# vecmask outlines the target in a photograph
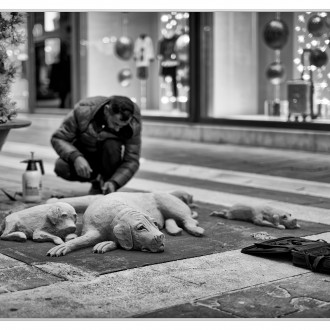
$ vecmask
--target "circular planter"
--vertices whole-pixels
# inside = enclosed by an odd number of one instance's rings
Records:
[[[10,130],[10,129],[14,129],[19,128],[26,127],[31,125],[31,122],[27,120],[14,119],[10,121],[9,121],[6,123],[0,124],[0,151],[2,148],[3,144],[4,144]]]

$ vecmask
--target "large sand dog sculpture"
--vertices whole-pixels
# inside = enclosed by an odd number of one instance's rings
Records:
[[[93,252],[98,253],[104,253],[115,249],[121,247],[127,250],[136,250],[152,252],[164,252],[164,234],[159,230],[165,227],[169,234],[176,235],[182,231],[182,228],[192,235],[197,236],[202,236],[205,230],[198,226],[198,221],[193,219],[191,210],[181,199],[169,193],[147,193],[117,192],[107,195],[85,196],[60,199],[81,211],[87,208],[83,217],[83,224],[81,236],[67,242],[49,250],[47,255],[52,256],[58,256],[65,255],[70,252],[85,247],[94,246]],[[47,202],[52,203],[58,200],[52,199]]]

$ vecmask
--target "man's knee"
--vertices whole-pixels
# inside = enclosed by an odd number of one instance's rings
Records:
[[[58,158],[55,163],[55,166],[54,171],[56,174],[58,176],[64,179],[72,181],[73,180],[75,180],[73,175],[72,170],[70,166],[67,162],[60,158]]]

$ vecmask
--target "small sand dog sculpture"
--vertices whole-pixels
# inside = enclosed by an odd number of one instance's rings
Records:
[[[233,220],[240,220],[254,223],[256,225],[263,226],[274,227],[278,229],[291,229],[300,228],[300,225],[297,224],[297,219],[292,218],[291,214],[288,213],[282,210],[277,209],[267,205],[261,205],[251,206],[237,203],[232,206],[228,209],[218,211],[214,211],[210,213],[211,216],[215,216]]]
[[[183,228],[192,235],[197,236],[202,236],[205,230],[198,226],[198,221],[193,219],[191,210],[184,202],[175,196],[169,193],[147,193],[117,192],[106,195],[86,196],[60,199],[80,209],[79,210],[86,208],[83,218],[83,226],[81,236],[67,242],[49,250],[47,255],[52,256],[60,256],[83,247],[94,246],[93,252],[98,253],[104,253],[115,249],[121,247],[127,250],[138,250],[148,252],[164,252],[164,236],[160,230],[165,227],[168,233],[172,235],[176,235],[180,234]],[[56,202],[56,199],[49,199],[48,203]]]
[[[63,202],[57,202],[53,204],[46,204],[35,206],[19,211],[11,213],[4,218],[0,225],[0,238],[4,240],[25,242],[28,239],[39,242],[51,241],[58,245],[63,243],[78,236],[74,233],[76,230],[77,215],[75,209],[67,203]]]

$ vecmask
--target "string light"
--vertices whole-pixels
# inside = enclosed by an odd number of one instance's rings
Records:
[[[294,29],[298,43],[297,53],[299,57],[303,54],[303,49],[315,49],[317,48],[324,52],[329,52],[328,50],[330,41],[329,37],[330,37],[329,30],[328,33],[318,37],[313,36],[313,34],[309,32],[307,27],[310,19],[313,15],[317,15],[325,19],[329,19],[329,13],[325,12],[307,12],[303,13],[299,13],[297,17],[296,24]],[[312,64],[309,69],[316,73],[314,76],[314,85],[315,89],[316,103],[329,104],[330,94],[330,70],[329,65],[318,68]],[[297,70],[300,74],[303,72],[304,68],[301,62],[297,56],[293,61]]]

